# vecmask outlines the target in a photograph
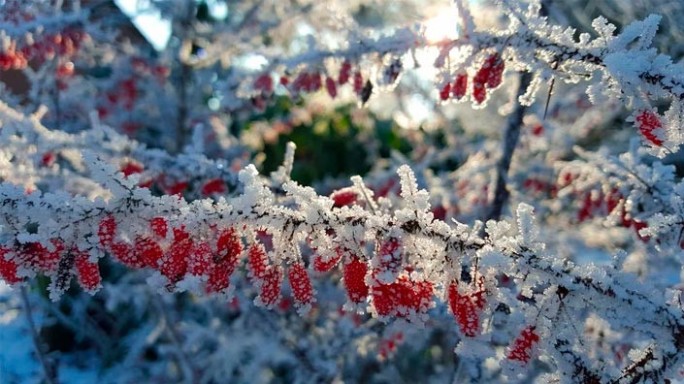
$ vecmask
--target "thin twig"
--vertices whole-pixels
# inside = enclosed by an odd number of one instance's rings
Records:
[[[553,94],[555,83],[555,77],[552,77],[549,88],[545,104],[543,116],[542,120],[546,121],[546,119],[551,98]],[[557,70],[559,62],[560,61],[556,61],[553,67],[554,70]]]
[[[48,384],[55,384],[57,383],[54,377],[54,372],[48,361],[48,360],[43,351],[42,345],[42,341],[38,332],[34,321],[26,288],[23,285],[20,290],[27,321],[30,329],[32,338],[37,355],[43,369],[45,379]]]
[[[485,221],[490,220],[499,220],[504,206],[508,200],[510,194],[507,188],[507,177],[514,152],[519,140],[524,114],[527,108],[526,106],[517,103],[513,112],[508,118],[503,139],[503,152],[496,169],[497,177],[494,200]],[[517,97],[522,96],[526,91],[532,79],[532,74],[526,72],[521,75],[517,93]]]

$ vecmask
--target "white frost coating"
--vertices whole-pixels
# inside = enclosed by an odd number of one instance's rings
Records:
[[[262,181],[257,177],[259,174],[255,166],[251,164],[239,172],[238,177],[239,181],[244,185],[244,194],[233,202],[233,206],[234,210],[250,211],[252,207],[256,206],[260,203],[266,201],[271,201],[271,194]]]
[[[112,167],[100,160],[94,152],[84,151],[82,154],[83,160],[91,173],[91,177],[96,181],[112,192],[115,198],[120,198],[126,195],[135,184],[129,181],[124,180],[115,176],[116,172],[113,167]]]
[[[278,170],[273,173],[272,178],[276,183],[284,183],[290,179],[293,166],[296,147],[295,142],[288,142],[286,146],[286,150],[284,158],[283,163],[278,169]]]
[[[279,366],[297,366],[291,351],[309,359],[317,375],[322,369],[331,371],[323,382],[339,377],[336,364],[322,363],[320,356],[340,356],[355,340],[367,341],[365,352],[372,354],[383,340],[374,319],[357,319],[336,311],[347,298],[341,280],[353,256],[369,269],[361,276],[362,284],[394,283],[398,274],[432,284],[427,298],[416,306],[410,301],[416,285],[402,287],[383,298],[372,292],[345,307],[373,306],[385,298],[405,322],[423,322],[429,314],[422,312],[444,298],[428,324],[455,336],[465,320],[443,310],[449,305],[449,285],[458,284],[456,314],[475,300],[478,334],[459,338],[463,376],[452,380],[497,382],[518,331],[534,325],[543,339],[538,345],[543,365],[556,373],[538,377],[537,364],[517,365],[519,372],[539,380],[576,381],[572,373],[587,373],[587,382],[656,382],[675,377],[683,359],[678,337],[682,333],[681,307],[676,295],[682,278],[667,272],[681,266],[684,186],[674,166],[667,166],[648,157],[676,153],[682,140],[682,67],[650,47],[656,32],[657,16],[626,26],[621,33],[601,18],[594,22],[599,37],[576,36],[576,28],[554,25],[539,14],[539,0],[526,8],[526,2],[506,0],[506,8],[487,8],[513,15],[510,25],[477,27],[466,13],[472,8],[465,0],[458,3],[468,35],[439,45],[439,79],[450,82],[457,73],[468,74],[468,94],[485,58],[497,51],[504,58],[508,77],[521,70],[536,74],[535,84],[520,101],[532,104],[539,85],[558,78],[556,91],[543,122],[538,108],[528,109],[520,147],[510,172],[511,204],[533,203],[540,224],[536,228],[531,208],[522,205],[518,211],[518,234],[514,218],[487,223],[485,237],[477,220],[491,204],[493,156],[500,147],[497,115],[475,120],[476,136],[469,126],[461,132],[444,131],[446,148],[433,149],[410,168],[400,167],[401,197],[397,197],[394,174],[378,161],[370,174],[352,179],[352,190],[364,195],[350,207],[332,209],[332,200],[289,180],[293,152],[289,146],[283,166],[269,178],[258,175],[254,166],[237,175],[246,157],[233,156],[229,147],[224,160],[211,160],[201,154],[172,154],[150,150],[100,125],[76,134],[49,131],[37,120],[55,121],[54,109],[32,116],[1,106],[0,225],[3,245],[10,248],[3,261],[19,262],[18,277],[44,275],[50,278],[50,297],[56,299],[64,288],[62,276],[49,265],[41,265],[44,246],[48,252],[56,251],[54,239],[87,252],[89,261],[136,264],[142,239],[159,236],[158,243],[166,253],[181,228],[190,235],[193,245],[180,256],[196,257],[196,243],[209,242],[217,252],[216,230],[235,229],[241,246],[260,241],[269,247],[268,268],[280,268],[300,258],[310,270],[317,251],[326,256],[321,260],[334,263],[338,251],[342,259],[330,271],[317,274],[315,318],[300,319],[284,333],[281,324],[293,325],[288,309],[276,309],[277,316],[256,314],[248,304],[252,293],[265,285],[260,281],[252,283],[243,269],[246,255],[241,253],[230,288],[221,291],[238,302],[207,307],[207,321],[157,321],[160,317],[150,299],[149,285],[166,294],[169,291],[193,290],[192,305],[205,303],[207,276],[169,269],[169,255],[147,267],[129,266],[129,271],[115,289],[110,286],[104,292],[107,303],[131,309],[137,315],[125,368],[148,350],[146,334],[156,341],[170,339],[167,331],[177,330],[180,346],[163,343],[150,372],[178,372],[178,367],[161,366],[163,361],[183,365],[183,352],[193,351],[187,358],[192,366],[184,371],[203,375],[198,381],[226,382],[236,370],[260,380],[259,372],[275,372],[234,356],[248,356],[256,362],[283,355],[293,359]],[[389,74],[381,67],[428,44],[414,27],[380,34],[357,28],[358,21],[328,3],[307,2],[315,16],[274,24],[309,25],[307,51],[283,57],[274,39],[272,47],[251,50],[253,36],[268,36],[260,28],[282,19],[271,8],[284,8],[277,4],[255,10],[247,41],[240,34],[223,34],[224,44],[208,42],[193,69],[198,91],[212,83],[225,95],[218,107],[232,111],[252,105],[232,89],[249,87],[253,75],[235,68],[217,82],[203,82],[218,57],[236,57],[235,51],[254,53],[266,60],[263,70],[271,77],[316,72],[334,80],[342,61],[350,61],[366,80]],[[632,122],[617,125],[624,115],[623,105],[634,110],[633,117],[647,109],[659,115],[662,132],[653,134],[664,141],[661,148],[642,148],[641,132]],[[383,240],[396,236],[401,248],[392,252],[403,259],[398,273],[375,271],[387,258],[367,263]],[[635,377],[621,377],[628,363],[623,349],[653,345],[655,358],[645,362]],[[617,146],[588,153],[572,152],[572,147],[615,133],[619,143],[624,141],[625,157],[612,152]],[[340,46],[327,46],[317,23],[345,22]],[[23,24],[3,23],[5,51],[41,19]],[[220,200],[200,199],[204,181],[217,179],[229,187]],[[108,241],[103,219],[111,215],[118,227],[112,239],[117,248],[100,244]],[[243,334],[247,323],[266,337],[227,338],[226,328]],[[118,172],[127,160],[143,164],[143,171],[124,178]],[[627,248],[628,263],[612,262],[604,249]],[[33,81],[54,71],[30,68],[30,79],[38,90],[51,84]],[[163,234],[152,233],[150,219],[163,217],[167,226]],[[506,98],[505,90],[487,89],[488,101]],[[419,348],[431,332],[403,340]],[[115,87],[118,73],[130,74],[129,67],[113,65]],[[603,105],[587,105],[583,85],[591,85],[590,100]],[[250,15],[237,1],[230,14]],[[584,320],[596,312],[606,324]],[[277,96],[289,94],[290,88],[278,85]],[[384,196],[377,205],[371,188]],[[284,338],[287,352],[274,348]],[[278,293],[288,294],[287,277]],[[139,94],[162,96],[149,88]],[[84,98],[83,113],[94,105]],[[169,195],[180,184],[183,195]],[[407,60],[393,68],[410,69]],[[163,106],[170,117],[176,105]],[[149,191],[136,184],[153,182]],[[444,164],[460,164],[453,173]],[[113,199],[97,183],[113,190]],[[113,375],[119,381],[142,381]],[[81,161],[80,152],[93,151]],[[609,328],[620,335],[597,331]]]
[[[608,22],[607,18],[600,16],[592,21],[592,27],[598,34],[600,39],[604,40],[606,43],[610,43],[614,39],[614,35],[616,30],[616,26]]]
[[[537,240],[539,232],[535,222],[534,212],[534,208],[528,204],[520,203],[516,211],[518,230],[521,237],[522,245],[528,246],[532,244]]]
[[[414,210],[420,212],[426,211],[430,209],[429,198],[429,193],[424,190],[419,190],[416,178],[414,173],[408,165],[402,165],[397,170],[397,174],[399,175],[401,188],[401,196],[407,205],[407,209]]]
[[[604,62],[609,72],[618,80],[624,84],[631,84],[636,85],[641,83],[640,74],[650,71],[653,57],[645,56],[642,52],[626,51],[618,51],[607,55],[604,59]]]
[[[651,14],[645,19],[641,21],[636,21],[626,26],[619,35],[614,38],[608,45],[608,48],[614,51],[629,49],[636,50],[648,49],[652,44],[662,18],[660,15]]]
[[[543,80],[542,76],[537,74],[533,74],[532,80],[531,80],[529,85],[524,94],[518,98],[518,102],[522,105],[526,106],[530,106],[534,103],[536,95],[541,87]]]

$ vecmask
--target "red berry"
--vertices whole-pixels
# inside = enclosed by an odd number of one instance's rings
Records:
[[[349,80],[351,72],[351,63],[348,61],[344,61],[341,67],[338,78],[338,84],[342,85],[347,83]]]
[[[61,64],[57,67],[56,74],[57,78],[66,78],[70,77],[74,75],[74,66],[72,62],[66,62],[68,63]]]
[[[228,260],[231,263],[236,263],[239,256],[242,252],[242,242],[236,233],[235,229],[231,227],[222,231],[219,235],[217,241],[217,253],[214,258],[215,263],[220,263]]]
[[[461,73],[457,75],[457,76],[451,88],[452,97],[459,100],[466,94],[467,90],[467,83],[468,79],[466,73]]]
[[[264,94],[268,94],[272,93],[273,89],[273,80],[270,74],[263,74],[256,78],[253,86],[255,90],[261,91]]]
[[[237,267],[239,255],[242,253],[242,244],[233,227],[220,232],[217,241],[217,252],[212,259],[213,263],[209,271],[209,277],[206,288],[208,293],[224,291],[230,285],[230,278]]]
[[[205,275],[213,265],[212,264],[212,251],[210,245],[205,242],[194,243],[188,256],[188,272],[197,276]]]
[[[136,80],[134,78],[130,78],[125,80],[121,83],[121,93],[123,98],[129,110],[132,104],[137,97],[138,96],[138,92],[136,84]]]
[[[259,299],[260,303],[266,307],[271,307],[277,303],[280,296],[280,290],[282,279],[282,270],[277,267],[269,267],[264,274],[262,283],[261,281]]]
[[[170,70],[168,67],[161,65],[157,65],[152,68],[152,71],[155,76],[160,83],[162,83],[170,74]]]
[[[283,312],[285,312],[289,311],[292,306],[293,303],[291,298],[287,297],[282,297],[278,304],[278,309]]]
[[[499,55],[495,53],[488,57],[485,65],[489,65],[489,74],[486,83],[487,88],[496,88],[501,84],[502,80],[502,75],[504,71],[505,66],[505,62],[501,59]]]
[[[544,127],[542,124],[538,124],[532,127],[532,134],[535,136],[539,136],[543,135],[544,131]]]
[[[193,246],[192,240],[184,229],[174,228],[173,231],[174,235],[174,239],[169,249],[168,254],[164,255],[161,262],[160,271],[169,281],[173,283],[177,282],[183,278],[188,268],[188,261],[187,257]]]
[[[101,288],[101,277],[98,264],[97,262],[91,262],[87,253],[85,252],[79,251],[75,257],[74,263],[76,270],[79,282],[83,289],[91,293],[93,293]]]
[[[134,248],[135,252],[137,255],[136,259],[140,261],[141,266],[145,266],[154,268],[158,268],[159,264],[159,260],[163,257],[163,251],[159,243],[148,237],[137,236],[135,241]]]
[[[99,224],[98,230],[98,234],[99,240],[101,245],[105,248],[111,247],[117,229],[117,225],[115,219],[113,215],[108,215],[101,220]]]
[[[527,326],[513,343],[507,355],[507,359],[523,363],[527,363],[531,358],[532,348],[539,342],[540,338],[535,331],[535,326]]]
[[[637,235],[642,242],[647,242],[651,239],[650,238],[649,236],[642,236],[639,232],[641,229],[648,228],[648,224],[645,222],[638,220],[633,220],[632,223],[634,229]]]
[[[349,187],[347,188],[343,188],[332,192],[330,197],[333,201],[333,206],[338,208],[344,206],[349,206],[353,204],[358,200],[358,196],[354,188]]]
[[[494,53],[487,57],[481,68],[478,71],[473,79],[473,99],[480,105],[486,98],[486,88],[494,88],[501,84],[504,67],[504,63],[501,59],[498,54]]]
[[[6,283],[10,284],[14,284],[20,282],[21,280],[17,275],[18,267],[15,261],[6,259],[6,255],[11,252],[11,249],[3,246],[4,247],[0,247],[0,276]]]
[[[443,85],[441,89],[439,90],[439,94],[440,100],[444,101],[448,100],[450,95],[451,89],[451,83],[447,82],[447,83]]]
[[[53,165],[56,159],[56,155],[52,152],[47,152],[45,153],[44,153],[41,159],[41,165],[47,167],[49,167]]]
[[[403,256],[400,240],[394,237],[391,237],[383,243],[380,248],[377,255],[379,262],[379,267],[373,272],[379,273],[378,278],[381,282],[388,283],[395,279],[398,273],[401,271],[403,262]]]
[[[156,217],[150,220],[150,228],[155,235],[161,238],[165,238],[167,234],[168,228],[168,223],[164,217]]]
[[[142,164],[132,161],[128,161],[121,166],[120,170],[124,175],[126,177],[130,176],[130,175],[143,172],[144,168],[143,168]]]
[[[343,253],[340,251],[338,251],[335,256],[326,261],[321,255],[315,255],[313,263],[314,270],[318,272],[327,272],[331,270],[338,264],[342,257]]]
[[[309,277],[304,265],[300,263],[296,263],[291,266],[288,273],[289,280],[293,295],[299,307],[303,307],[310,304],[314,301],[314,291]]]
[[[22,262],[31,266],[40,272],[45,273],[53,272],[57,270],[61,256],[65,249],[63,242],[56,239],[51,240],[54,247],[54,251],[50,251],[41,244],[37,242],[33,242],[22,245],[19,254],[19,258]]]
[[[116,242],[111,245],[110,251],[117,260],[126,266],[136,268],[140,268],[144,266],[144,264],[138,253],[136,252],[134,247],[127,243],[121,242]]]
[[[656,146],[662,146],[663,141],[658,134],[662,127],[662,124],[658,115],[654,112],[650,110],[644,110],[636,115],[635,121],[638,129],[647,141]]]
[[[187,188],[190,184],[187,182],[178,182],[173,184],[167,188],[165,188],[165,193],[169,195],[179,195],[183,193]]]
[[[446,218],[448,212],[446,208],[442,205],[437,205],[431,209],[431,211],[433,215],[434,220],[439,220],[444,221]]]
[[[353,76],[353,89],[356,94],[359,95],[362,93],[364,86],[364,80],[362,74],[358,71],[356,71]]]
[[[380,283],[372,288],[373,304],[379,316],[393,316],[404,317],[409,316],[414,313],[425,313],[429,309],[433,291],[432,283],[425,281],[414,281],[405,276],[401,276],[395,282],[388,284],[384,284]]]
[[[479,104],[481,104],[486,98],[486,90],[484,84],[480,82],[473,82],[473,97],[475,101]]]
[[[206,288],[207,293],[213,293],[220,292],[226,290],[229,286],[230,282],[230,278],[235,268],[234,266],[227,262],[223,262],[213,266],[209,271],[209,275],[207,283]]]
[[[479,331],[480,316],[479,312],[484,306],[484,290],[479,290],[471,295],[459,293],[458,282],[454,281],[449,285],[448,292],[448,300],[451,311],[460,327],[462,333],[468,337],[475,337]]]
[[[224,194],[227,190],[226,186],[222,179],[216,178],[207,181],[201,188],[201,194],[204,196],[209,196],[215,194]]]
[[[335,98],[337,95],[337,87],[336,83],[333,78],[327,77],[325,81],[325,83],[326,89],[331,98]]]
[[[258,243],[254,243],[250,248],[248,252],[248,260],[249,270],[252,278],[261,280],[265,278],[267,271],[269,263],[268,262],[268,257],[264,248],[262,244]]]
[[[364,301],[368,295],[369,289],[365,281],[368,268],[366,263],[361,260],[357,256],[353,256],[351,261],[343,266],[343,279],[349,300],[355,303],[360,303]]]

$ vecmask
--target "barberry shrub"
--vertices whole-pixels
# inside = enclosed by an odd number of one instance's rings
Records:
[[[0,113],[0,305],[2,329],[32,328],[13,337],[31,336],[35,350],[24,357],[42,369],[28,372],[7,364],[10,381],[72,382],[76,376],[104,382],[270,382],[395,381],[518,382],[672,382],[684,378],[684,315],[680,299],[684,220],[681,162],[684,74],[677,52],[657,52],[672,46],[667,27],[658,34],[659,15],[612,25],[604,17],[578,18],[574,2],[507,1],[491,5],[456,0],[438,11],[448,16],[449,33],[435,37],[432,31],[440,18],[430,19],[418,2],[403,0],[375,15],[366,4],[331,2],[282,5],[265,2],[233,2],[225,12],[216,12],[217,2],[152,2],[170,22],[174,37],[164,51],[152,52],[130,26],[107,23],[97,2],[6,1],[0,4],[0,78],[4,83]],[[368,158],[307,159],[321,142],[301,136],[302,124],[323,138],[354,128]],[[306,160],[356,169],[364,161],[371,171],[348,180],[327,175],[305,187],[292,170]],[[263,172],[265,146],[291,138],[274,172]],[[668,14],[684,15],[684,7],[669,3]],[[409,145],[392,143],[380,150],[376,136]],[[0,353],[0,362],[15,358],[5,348]],[[390,127],[372,116],[391,116]],[[576,19],[579,30],[561,24]]]

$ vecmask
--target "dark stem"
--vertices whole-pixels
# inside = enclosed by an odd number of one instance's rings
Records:
[[[20,290],[27,321],[30,329],[33,343],[39,360],[43,369],[46,383],[51,384],[56,384],[56,381],[54,377],[54,371],[48,361],[43,350],[43,344],[40,336],[38,332],[33,318],[27,291],[23,285]]]
[[[527,108],[517,102],[517,99],[525,93],[532,79],[532,74],[525,72],[521,76],[516,97],[516,106],[514,110],[507,120],[503,138],[503,152],[496,169],[497,177],[494,199],[491,206],[485,221],[490,220],[499,220],[504,206],[507,203],[510,193],[507,188],[507,178],[513,155],[519,141],[524,114]]]
[[[178,94],[179,101],[177,123],[176,147],[175,149],[176,153],[182,152],[184,146],[188,141],[190,135],[189,128],[186,124],[188,115],[188,88],[191,75],[191,67],[184,63],[180,63],[179,86]]]
[[[178,112],[176,126],[176,135],[175,152],[178,153],[182,152],[184,146],[188,143],[191,133],[188,125],[189,107],[188,105],[189,89],[192,85],[191,82],[193,69],[191,65],[184,60],[180,60],[180,66],[177,80],[178,104]],[[190,48],[189,55],[192,55],[193,43],[195,36],[195,31],[193,27],[193,23],[196,13],[196,8],[193,2],[186,2],[185,16],[179,20],[177,24],[174,26],[175,34],[181,38],[181,51],[186,40],[189,40]]]

